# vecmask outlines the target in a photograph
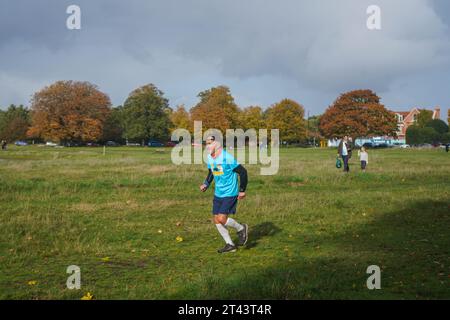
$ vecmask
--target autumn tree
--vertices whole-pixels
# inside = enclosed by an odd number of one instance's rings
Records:
[[[304,118],[304,109],[302,105],[290,99],[285,99],[275,104],[266,110],[266,121],[268,129],[279,129],[280,140],[284,142],[298,142],[304,140],[306,137],[306,122]]]
[[[397,121],[394,113],[388,110],[380,103],[380,99],[375,93],[370,90],[357,90],[342,94],[325,112],[321,117],[320,122],[320,131],[326,138],[340,137],[347,135],[354,137],[365,137],[385,135],[395,136],[397,129]]]
[[[264,116],[264,113],[261,107],[257,106],[250,106],[245,108],[240,112],[239,117],[239,127],[244,130],[255,129],[257,133],[259,129],[265,129],[266,127]]]
[[[30,119],[29,110],[22,105],[18,106],[13,104],[5,111],[0,111],[0,140],[5,140],[11,142],[18,140],[22,140],[27,138],[26,134],[29,128],[30,124]]]
[[[164,140],[168,138],[170,124],[168,99],[164,98],[164,93],[152,84],[147,84],[131,92],[124,104],[122,112],[124,132],[123,134],[124,138],[139,142],[143,142],[150,139],[160,140]]]
[[[180,105],[170,114],[170,118],[172,125],[172,129],[174,130],[179,128],[186,129],[190,129],[191,126],[190,121],[190,117],[189,113],[185,109],[184,105]]]
[[[67,142],[72,141],[77,142],[96,141],[101,137],[104,123],[110,112],[110,100],[107,95],[99,91],[97,87],[89,82],[67,81],[59,81],[51,85],[34,94],[31,101],[32,119],[32,126],[28,131],[28,137],[40,137],[44,139],[60,142]]]
[[[239,109],[235,103],[228,87],[224,86],[219,86],[199,93],[200,102],[190,110],[191,117],[191,121],[202,121],[203,127],[209,129],[215,128],[221,130],[224,134],[227,129],[234,129],[239,127]]]

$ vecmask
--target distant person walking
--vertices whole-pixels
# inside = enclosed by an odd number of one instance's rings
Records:
[[[1,146],[2,150],[6,150],[7,146],[7,144],[6,140],[2,140],[1,142]]]
[[[447,154],[449,152],[450,144],[446,144],[446,149],[445,147]]]
[[[365,148],[366,147],[360,147],[362,148],[358,151],[358,155],[360,159],[361,167],[362,171],[365,172],[368,162],[368,154]]]
[[[343,159],[344,167],[343,171],[345,172],[349,172],[350,168],[349,167],[349,160],[351,157],[352,150],[351,149],[351,144],[349,140],[349,138],[346,134],[340,142],[338,148],[338,156],[342,158]]]

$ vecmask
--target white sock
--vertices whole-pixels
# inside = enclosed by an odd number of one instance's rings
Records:
[[[227,244],[234,245],[233,241],[231,239],[229,232],[226,227],[225,227],[221,224],[216,224],[216,226],[219,232]]]
[[[225,226],[234,228],[238,232],[242,230],[243,230],[244,226],[240,224],[235,220],[232,218],[228,217],[227,221],[225,225]]]

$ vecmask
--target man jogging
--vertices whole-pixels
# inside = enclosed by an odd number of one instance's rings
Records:
[[[228,229],[229,227],[233,228],[237,231],[238,239],[238,246],[242,246],[246,244],[248,237],[248,225],[239,223],[228,215],[236,213],[237,202],[245,197],[245,193],[247,185],[247,172],[245,168],[237,162],[233,156],[226,152],[213,136],[209,136],[206,141],[208,153],[208,174],[204,182],[200,187],[201,192],[205,192],[214,179],[215,182],[215,192],[213,202],[213,208],[214,222],[219,232],[226,243],[224,248],[218,250],[218,253],[236,252],[237,247],[231,239]],[[237,175],[239,175],[240,182],[238,187],[238,180]]]

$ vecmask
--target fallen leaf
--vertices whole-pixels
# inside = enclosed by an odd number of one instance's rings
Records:
[[[87,292],[86,295],[85,295],[80,299],[83,300],[91,300],[93,299],[93,295],[89,292]]]

